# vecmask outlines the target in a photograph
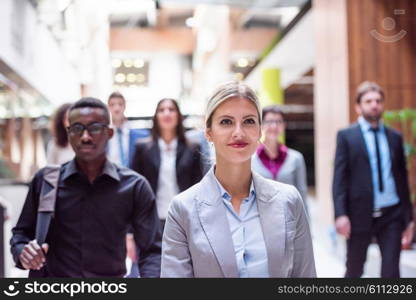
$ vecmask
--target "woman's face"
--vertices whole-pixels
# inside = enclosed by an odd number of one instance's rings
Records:
[[[221,104],[217,107],[212,116],[212,123],[211,128],[206,128],[206,134],[209,141],[213,142],[217,159],[221,158],[228,162],[239,163],[249,160],[256,149],[258,145],[258,141],[260,137],[260,128],[258,114],[256,107],[251,101],[244,98],[236,97],[232,97]]]
[[[262,130],[265,136],[266,140],[270,139],[271,140],[276,140],[280,135],[284,133],[285,129],[285,124],[283,118],[283,116],[279,113],[269,112],[264,116],[262,124]]]
[[[161,103],[157,109],[156,115],[156,119],[158,123],[160,130],[172,130],[176,128],[178,124],[178,112],[175,106],[172,101],[168,100],[166,100]]]

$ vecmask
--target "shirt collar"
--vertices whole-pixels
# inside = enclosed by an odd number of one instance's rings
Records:
[[[117,171],[117,169],[115,165],[107,159],[106,160],[102,174],[104,174],[118,181],[120,181],[120,177]],[[75,159],[72,159],[72,160],[68,162],[62,175],[62,180],[64,180],[71,176],[75,174],[80,173],[76,164]]]
[[[64,170],[62,174],[62,180],[64,180],[71,176],[72,175],[78,173],[78,170],[75,161],[75,159],[73,159],[69,161],[64,168]]]
[[[215,182],[217,183],[217,186],[221,195],[221,196],[224,200],[231,201],[231,197],[230,195],[224,188],[218,180],[214,173]],[[255,197],[255,191],[253,181],[253,179],[251,179],[249,196],[246,199],[250,201],[254,199]]]
[[[160,150],[163,151],[167,151],[168,145],[162,138],[158,138],[158,145]],[[176,151],[178,142],[177,138],[174,138],[169,145],[170,149]]]
[[[130,128],[130,126],[128,122],[126,121],[124,121],[120,127],[117,127],[113,125],[113,127],[114,131],[118,131],[120,128],[123,134],[128,133],[128,132]]]
[[[120,181],[120,177],[117,171],[117,169],[114,163],[113,163],[107,159],[106,160],[102,174],[105,174],[114,179],[118,181]]]
[[[360,126],[364,133],[370,131],[371,127],[372,127],[370,123],[362,116],[359,116],[358,121],[358,122]],[[378,124],[378,125],[380,132],[383,132],[384,130],[383,122],[380,120]]]
[[[260,144],[256,151],[257,155],[262,158],[266,159],[270,161],[283,161],[286,157],[288,150],[287,146],[279,143],[278,146],[278,152],[279,154],[277,158],[273,159],[270,158],[267,153],[264,144]]]

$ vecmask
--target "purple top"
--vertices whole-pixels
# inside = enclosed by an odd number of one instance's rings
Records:
[[[285,145],[279,144],[278,147],[278,154],[277,158],[273,159],[270,158],[267,154],[265,150],[265,147],[262,143],[257,149],[257,154],[264,166],[272,173],[273,177],[273,179],[277,179],[277,175],[287,156],[288,149]]]

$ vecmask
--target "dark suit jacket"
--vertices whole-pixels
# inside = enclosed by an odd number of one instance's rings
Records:
[[[143,139],[149,136],[150,134],[150,130],[148,129],[130,128],[129,130],[128,151],[128,166],[131,166],[136,144],[139,139]],[[109,144],[107,144],[107,148],[106,151],[108,154],[109,150]]]
[[[351,126],[338,132],[335,161],[333,183],[333,197],[335,212],[335,218],[344,215],[350,217],[352,232],[367,232],[371,229],[373,205],[373,191],[372,176],[368,153],[362,132],[358,123],[356,123]],[[406,226],[412,219],[412,211],[411,207],[406,164],[403,147],[403,141],[400,133],[390,128],[385,127],[385,131],[390,151],[392,166],[392,171],[400,203],[399,210],[400,208],[403,218],[403,226]]]
[[[178,141],[176,160],[176,176],[180,193],[200,181],[203,175],[200,149],[199,145],[190,143],[188,144]],[[132,162],[131,168],[144,176],[149,182],[155,194],[156,194],[158,181],[161,157],[158,142],[152,139],[138,140]]]
[[[137,129],[131,128],[129,131],[129,146],[128,144],[129,149],[128,156],[129,154],[128,160],[128,164],[131,165],[133,157],[134,151],[135,153],[135,148],[137,140],[143,138],[148,137],[150,134],[150,130],[148,129]]]

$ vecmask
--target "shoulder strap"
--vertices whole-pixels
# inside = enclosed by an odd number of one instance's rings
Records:
[[[58,185],[60,170],[61,165],[50,165],[44,168],[43,178],[39,200],[36,229],[36,233],[35,237],[39,245],[45,242],[51,220],[53,216],[55,208],[55,204],[57,195]]]

